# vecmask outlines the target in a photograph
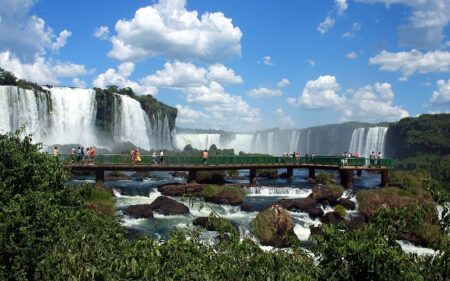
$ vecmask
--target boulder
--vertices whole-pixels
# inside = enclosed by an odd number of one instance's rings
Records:
[[[324,203],[328,202],[329,206],[333,206],[337,205],[338,199],[342,196],[343,192],[343,188],[340,186],[324,186],[320,187],[315,187],[312,192],[308,197],[308,198],[312,198],[316,200],[319,203]]]
[[[303,212],[307,212],[307,210],[312,208],[316,208],[317,203],[316,199],[312,198],[306,198],[302,200],[293,200],[293,204],[292,208]]]
[[[188,174],[186,172],[180,171],[175,171],[170,174],[174,177],[185,178],[189,177],[188,176]]]
[[[310,236],[317,235],[321,235],[322,237],[324,233],[320,226],[316,226],[312,225],[310,227]]]
[[[167,184],[159,186],[158,189],[159,192],[166,196],[177,197],[183,196],[185,194],[197,195],[200,196],[200,194],[204,187],[203,185],[192,184],[188,184],[170,183],[171,184]]]
[[[134,173],[130,176],[132,177],[137,178],[145,178],[150,176],[150,173],[147,171],[138,171]]]
[[[141,204],[139,205],[132,205],[127,208],[124,213],[129,216],[131,217],[138,218],[153,218],[153,211],[150,205],[151,204]]]
[[[293,208],[294,204],[294,200],[292,199],[282,199],[276,203],[282,206],[286,209],[291,210]]]
[[[314,208],[310,208],[306,210],[306,211],[312,219],[314,219],[322,217],[324,215],[324,211],[320,208],[316,207],[312,207]]]
[[[254,207],[248,204],[242,204],[241,207],[241,211],[250,212],[254,212],[257,210]]]
[[[320,220],[322,223],[331,224],[337,224],[345,222],[345,219],[344,219],[335,212],[329,212],[320,218]]]
[[[209,231],[218,231],[222,230],[225,232],[229,232],[238,233],[239,231],[239,226],[235,223],[227,220],[223,218],[209,217],[198,217],[193,221],[193,225],[195,226],[199,226]]]
[[[214,203],[219,204],[227,204],[236,206],[241,205],[244,198],[246,194],[245,190],[240,186],[225,186],[212,185],[205,187],[202,191],[202,195],[205,201]]]
[[[258,172],[257,176],[259,177],[271,179],[275,179],[278,178],[278,172],[275,168],[274,170],[263,170]]]
[[[337,203],[340,205],[342,205],[345,209],[349,210],[353,210],[357,207],[356,206],[355,202],[352,201],[348,198],[340,198]]]
[[[292,245],[297,239],[295,234],[293,230],[293,226],[292,219],[288,211],[280,205],[276,204],[271,206],[258,214],[253,222],[253,225],[256,236],[258,237],[262,245],[267,245],[280,248],[281,247],[288,247]]]
[[[165,215],[185,215],[190,213],[189,208],[183,204],[176,201],[168,197],[164,196],[160,196],[154,200],[150,205],[150,208],[155,212]]]

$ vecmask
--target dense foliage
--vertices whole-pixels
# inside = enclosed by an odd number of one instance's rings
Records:
[[[412,170],[419,168],[425,169],[435,178],[443,182],[450,183],[450,114],[424,114],[418,117],[405,118],[395,123],[389,124],[389,129],[386,136],[386,144],[385,149],[388,156],[396,159],[394,162],[396,168]]]
[[[35,83],[26,80],[20,79],[19,79],[12,73],[1,68],[0,69],[0,85],[9,86],[17,86],[21,88],[43,92],[48,92],[48,91],[44,89],[39,85]]]
[[[0,135],[0,280],[444,280],[450,273],[448,245],[439,245],[441,251],[436,256],[420,258],[403,252],[392,240],[385,238],[385,232],[378,230],[379,224],[372,224],[354,231],[344,231],[338,227],[322,226],[323,236],[315,236],[312,249],[315,260],[301,248],[294,246],[288,250],[265,252],[249,238],[242,239],[233,234],[214,245],[203,244],[197,231],[189,233],[174,232],[167,241],[157,241],[146,236],[134,240],[127,240],[117,219],[103,210],[110,208],[106,202],[112,198],[100,187],[66,185],[66,171],[57,159],[39,152],[40,146],[31,143],[31,137],[20,138],[18,133]]]

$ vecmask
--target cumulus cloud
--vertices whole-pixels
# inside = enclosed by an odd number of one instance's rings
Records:
[[[95,87],[104,88],[108,86],[113,85],[123,88],[130,87],[136,94],[141,95],[157,95],[157,88],[153,86],[146,85],[142,85],[134,81],[129,80],[129,76],[133,73],[135,65],[130,62],[120,64],[117,70],[110,68],[105,72],[100,74],[94,79],[93,84]]]
[[[177,120],[177,124],[186,125],[194,125],[201,122],[206,119],[209,118],[207,114],[203,113],[203,112],[192,109],[188,106],[176,105],[177,111],[178,109]]]
[[[450,103],[450,79],[446,82],[443,80],[439,80],[436,82],[437,86],[437,90],[433,92],[430,102],[434,104],[445,104]]]
[[[166,62],[163,69],[158,71],[154,74],[145,77],[140,81],[144,84],[156,87],[160,87],[180,89],[190,87],[195,87],[210,84],[208,83],[214,81],[223,85],[244,83],[242,77],[236,74],[232,69],[228,68],[221,64],[215,64],[211,65],[206,69],[202,67],[198,67],[192,63],[186,63],[178,61],[173,62]]]
[[[254,98],[271,97],[277,96],[281,96],[282,94],[282,89],[286,87],[290,84],[289,80],[285,78],[284,78],[278,82],[275,89],[268,88],[264,87],[255,88],[250,90],[248,93],[248,95]]]
[[[19,78],[29,80],[41,84],[59,84],[58,78],[67,77],[76,77],[81,75],[85,75],[87,71],[84,65],[75,64],[68,62],[55,62],[51,60],[47,60],[40,56],[36,56],[32,62],[24,62],[18,57],[17,57],[8,51],[0,52],[0,65],[5,69],[13,73]]]
[[[317,31],[321,33],[321,34],[325,34],[327,32],[334,26],[335,22],[336,21],[332,18],[328,16],[327,16],[323,22],[319,23],[318,28],[317,26]]]
[[[335,76],[320,76],[317,80],[312,80],[307,82],[301,96],[297,99],[289,98],[288,103],[293,106],[311,109],[323,109],[336,111],[341,113],[341,121],[355,120],[375,122],[385,120],[397,120],[409,116],[408,112],[400,107],[393,105],[394,94],[392,90],[392,86],[388,83],[376,83],[372,85],[367,85],[355,91],[350,89],[349,96],[339,94],[340,86],[337,82]]]
[[[296,123],[293,119],[292,117],[288,116],[287,117],[281,108],[277,108],[279,109],[276,109],[275,114],[277,118],[277,126],[283,129],[290,129],[294,127]]]
[[[291,98],[287,100],[290,105],[304,107],[310,109],[330,108],[334,107],[339,106],[344,103],[344,98],[337,93],[341,86],[337,82],[335,76],[326,75],[324,76],[319,76],[319,78],[315,80],[311,80],[306,83],[305,87],[301,96],[297,99]]]
[[[107,40],[109,37],[110,32],[108,27],[106,26],[101,26],[97,28],[96,29],[93,35],[93,36],[102,40]]]
[[[450,52],[446,51],[435,51],[424,53],[414,49],[414,50],[394,53],[383,51],[374,57],[369,59],[370,64],[379,65],[380,70],[393,72],[398,71],[402,72],[403,77],[409,76],[417,72],[421,73],[440,72],[448,72],[450,64]]]
[[[387,6],[394,4],[402,4],[411,7],[412,11],[408,19],[408,22],[399,27],[400,45],[423,48],[438,48],[444,45],[443,40],[445,39],[444,32],[445,28],[450,21],[450,1],[446,0],[357,0],[358,2],[369,3],[383,3]]]
[[[72,83],[74,87],[82,88],[86,88],[87,86],[86,82],[78,78],[73,78]]]
[[[116,35],[111,37],[112,48],[108,56],[123,61],[130,61],[144,59],[150,57],[163,56],[182,60],[191,59],[209,62],[219,62],[241,55],[241,46],[240,42],[242,35],[241,30],[233,25],[232,20],[220,12],[212,13],[206,12],[199,17],[198,11],[187,11],[186,6],[186,0],[160,0],[159,3],[138,9],[133,18],[129,20],[123,19],[118,21],[115,26]]]
[[[346,57],[351,60],[353,60],[357,58],[358,56],[358,54],[354,51],[351,52],[346,54]]]
[[[336,3],[336,7],[338,12],[338,15],[342,16],[345,12],[347,10],[348,6],[347,0],[336,0],[335,3]]]
[[[64,46],[68,37],[71,35],[70,31],[64,30],[57,37],[51,28],[47,26],[43,19],[34,15],[30,15],[30,9],[38,1],[34,0],[20,0],[16,1],[1,1],[0,18],[0,51],[11,51],[22,60],[32,61],[36,55],[43,55],[48,48],[55,51]]]

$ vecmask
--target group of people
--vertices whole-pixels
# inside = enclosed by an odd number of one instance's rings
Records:
[[[73,163],[78,162],[76,163],[81,163],[93,165],[95,160],[95,151],[94,147],[89,147],[85,148],[80,146],[76,149],[74,147],[71,149],[70,156],[70,162]],[[55,146],[53,152],[54,157],[59,157],[60,152],[57,146]]]
[[[300,162],[300,154],[299,152],[295,152],[289,153],[285,152],[284,154],[283,152],[283,160],[286,164],[289,158],[291,158],[295,160],[295,164],[299,164]]]
[[[143,161],[142,160],[140,149],[138,148],[135,149],[132,147],[129,154],[130,155],[130,159],[133,164],[138,164]],[[163,150],[160,150],[159,155],[160,156],[158,156],[156,151],[153,152],[152,156],[152,160],[153,164],[158,165],[158,164],[161,165],[165,164],[164,158],[164,154]]]
[[[375,154],[375,153],[373,150],[369,156],[369,166],[375,166],[373,165],[380,166],[381,166],[381,162],[382,156],[381,152],[378,152],[378,154]]]

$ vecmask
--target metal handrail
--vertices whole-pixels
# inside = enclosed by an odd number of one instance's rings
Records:
[[[293,165],[303,164],[339,166],[370,166],[367,158],[363,157],[355,158],[344,158],[337,156],[316,156],[312,158],[302,157],[298,158],[278,156],[209,156],[207,162],[208,166],[215,165],[266,165],[270,164],[274,165],[278,164]],[[97,154],[94,159],[94,164],[133,164],[129,156],[125,154]],[[199,156],[176,156],[170,155],[164,157],[164,165],[203,165],[203,159]],[[137,164],[160,164],[160,157],[153,158],[153,155],[141,155],[141,161]],[[60,154],[59,159],[64,162],[74,163],[85,162],[83,161],[77,161],[77,155],[73,156],[66,154]],[[392,159],[377,159],[373,166],[386,167],[392,167]]]

